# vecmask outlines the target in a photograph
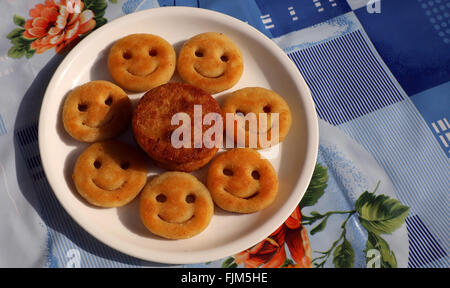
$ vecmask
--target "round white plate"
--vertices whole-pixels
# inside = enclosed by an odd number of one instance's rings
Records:
[[[304,194],[309,183],[316,161],[318,146],[318,124],[314,105],[307,85],[295,66],[280,48],[268,38],[248,24],[227,15],[203,9],[182,7],[168,7],[147,10],[122,17],[100,28],[81,41],[65,58],[55,73],[44,96],[39,123],[39,145],[43,166],[48,180],[59,201],[76,222],[92,235],[107,245],[129,255],[146,260],[167,263],[196,263],[216,260],[244,250],[261,241],[279,227],[296,207]],[[279,193],[274,203],[263,211],[247,215],[232,214],[215,207],[215,213],[209,226],[200,234],[190,239],[182,240],[168,240],[152,235],[140,221],[138,208],[139,198],[124,207],[107,209],[93,207],[80,198],[73,185],[71,178],[74,163],[87,144],[75,141],[64,130],[61,119],[61,111],[64,98],[71,89],[92,80],[112,80],[107,69],[107,55],[112,44],[120,38],[133,33],[149,33],[159,35],[175,46],[177,53],[184,42],[195,35],[210,31],[222,32],[229,36],[243,52],[244,73],[237,85],[227,91],[214,95],[220,104],[227,93],[244,87],[257,86],[272,89],[284,97],[291,109],[293,120],[291,130],[283,143],[268,151],[263,151],[277,170],[279,181]],[[119,138],[136,145],[129,130]],[[203,182],[207,166],[194,174]],[[135,104],[143,94],[129,94]],[[149,175],[162,172],[150,164]],[[177,75],[170,81],[180,81]]]

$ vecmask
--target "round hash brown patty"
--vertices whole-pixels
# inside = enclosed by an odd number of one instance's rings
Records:
[[[137,142],[145,152],[161,166],[166,169],[171,170],[183,171],[187,172],[196,170],[208,163],[218,150],[216,147],[208,148],[202,143],[201,148],[194,148],[194,105],[201,105],[202,111],[202,122],[205,115],[212,112],[221,114],[220,106],[214,98],[206,92],[189,84],[181,83],[168,83],[157,87],[147,92],[140,100],[133,114],[132,126],[134,136]],[[174,115],[180,112],[186,113],[191,118],[191,144],[190,148],[181,147],[177,149],[172,145],[171,140],[172,132],[181,125],[171,125],[171,120]],[[202,125],[202,136],[210,126]]]

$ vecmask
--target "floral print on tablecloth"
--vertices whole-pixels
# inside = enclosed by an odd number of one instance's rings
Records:
[[[54,48],[56,52],[60,54],[65,52],[73,47],[84,37],[92,31],[105,24],[107,20],[104,16],[108,3],[106,0],[46,0],[45,2],[37,4],[34,8],[29,11],[29,18],[25,19],[24,17],[17,15],[13,16],[14,24],[18,26],[9,33],[7,37],[11,42],[12,46],[8,52],[8,56],[12,58],[31,58],[35,53],[40,54]],[[114,4],[117,0],[108,1]]]

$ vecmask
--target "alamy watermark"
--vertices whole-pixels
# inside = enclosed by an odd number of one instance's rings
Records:
[[[369,14],[380,14],[381,12],[381,0],[369,0],[367,4],[366,5],[366,9]]]
[[[66,263],[65,267],[68,268],[80,268],[81,266],[81,254],[79,250],[77,249],[71,249],[67,251],[66,256],[68,260]]]
[[[194,105],[193,120],[189,114],[183,112],[175,113],[171,119],[171,125],[178,127],[171,132],[171,144],[175,149],[186,148],[238,148],[266,148],[273,147],[269,150],[270,158],[277,156],[279,145],[274,145],[279,142],[279,113],[245,113],[226,113],[224,118],[220,113],[208,113],[203,116],[202,109],[202,105]],[[203,133],[204,127],[208,127]],[[226,127],[225,132],[224,136],[224,127]]]
[[[381,254],[379,250],[377,249],[369,249],[366,254],[366,259],[368,259],[366,266],[368,268],[380,268],[381,266]]]

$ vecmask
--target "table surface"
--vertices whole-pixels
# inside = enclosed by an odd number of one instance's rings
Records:
[[[236,0],[230,1],[208,0],[83,0],[79,11],[70,4],[77,1],[41,0],[1,1],[0,74],[0,200],[0,266],[39,267],[137,267],[142,266],[165,267],[169,265],[144,261],[122,254],[100,243],[74,222],[57,201],[42,170],[37,140],[39,111],[45,90],[54,72],[68,51],[90,32],[116,18],[137,11],[164,6],[189,6],[215,10],[235,17],[255,27],[279,45],[296,65],[310,87],[319,118],[320,144],[316,168],[306,195],[283,225],[260,243],[240,253],[212,262],[176,266],[197,267],[449,267],[450,127],[450,0],[398,0],[394,1],[362,0]]]

